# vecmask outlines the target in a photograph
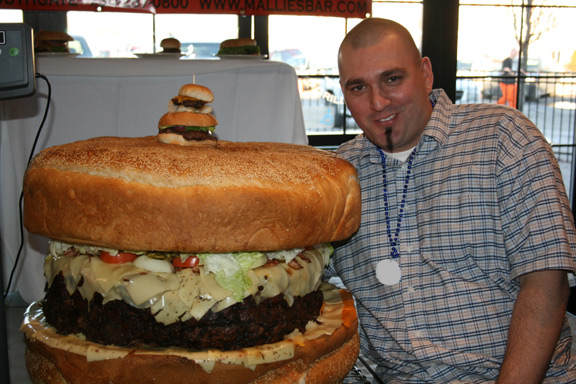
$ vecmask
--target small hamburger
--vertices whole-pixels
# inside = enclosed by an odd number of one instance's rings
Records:
[[[60,31],[39,31],[35,36],[34,42],[35,46],[35,53],[69,53],[70,51],[68,46],[68,42],[74,40],[71,36],[64,32]]]
[[[212,113],[212,107],[206,104],[212,103],[214,100],[213,94],[209,88],[195,84],[185,84],[178,90],[178,95],[170,100],[168,108],[168,112],[183,112],[206,113]]]
[[[163,50],[159,53],[181,53],[181,44],[179,40],[175,38],[166,38],[161,41],[160,45]]]
[[[229,39],[221,42],[217,55],[260,55],[261,53],[260,47],[259,47],[254,39],[246,38],[239,38],[235,39]]]
[[[102,137],[49,148],[37,155],[27,169],[24,184],[24,224],[29,231],[52,239],[45,263],[47,290],[43,301],[30,306],[22,328],[27,339],[26,363],[33,381],[45,383],[171,383],[247,383],[340,383],[355,363],[358,352],[357,317],[350,294],[320,281],[332,248],[328,242],[346,239],[359,227],[360,195],[355,168],[332,153],[305,146],[275,143],[238,143],[218,141],[216,146],[194,147],[163,144],[154,137],[134,138]]]
[[[169,101],[168,112],[161,117],[158,123],[159,132],[157,137],[159,141],[168,144],[191,145],[197,145],[200,141],[214,144],[217,138],[214,134],[215,127],[218,123],[214,115],[211,114],[213,108],[208,104],[214,100],[214,96],[209,88],[200,85],[192,84],[185,84],[178,90],[178,95]]]

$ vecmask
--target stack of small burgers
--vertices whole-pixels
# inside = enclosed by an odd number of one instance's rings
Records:
[[[192,84],[185,84],[178,90],[178,95],[170,100],[168,107],[168,112],[161,117],[158,123],[159,132],[158,137],[158,141],[168,144],[176,144],[188,146],[207,141],[216,142],[217,138],[214,134],[215,126],[219,123],[212,113],[212,107],[207,103],[212,103],[214,99],[213,94],[209,88],[200,85]]]

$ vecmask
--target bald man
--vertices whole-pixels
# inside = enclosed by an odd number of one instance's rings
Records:
[[[576,383],[576,362],[570,351],[572,340],[565,312],[569,294],[568,273],[575,272],[576,232],[561,174],[550,146],[534,124],[518,111],[503,105],[453,105],[442,89],[432,89],[433,76],[431,60],[421,56],[409,32],[402,26],[390,20],[372,18],[364,20],[346,35],[338,53],[340,80],[346,103],[363,133],[340,147],[338,152],[357,168],[362,189],[362,223],[358,232],[347,242],[337,247],[331,267],[355,296],[361,322],[362,352],[378,363],[378,375],[387,383]]]

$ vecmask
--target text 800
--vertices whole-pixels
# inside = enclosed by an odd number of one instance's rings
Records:
[[[148,3],[153,5],[156,8],[188,8],[189,4],[189,0],[148,0]]]

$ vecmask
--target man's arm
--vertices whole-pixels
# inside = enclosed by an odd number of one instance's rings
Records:
[[[519,277],[521,289],[514,307],[508,337],[507,348],[497,384],[514,383],[541,383],[544,378],[561,331],[570,292],[566,271],[558,270],[537,271]]]

